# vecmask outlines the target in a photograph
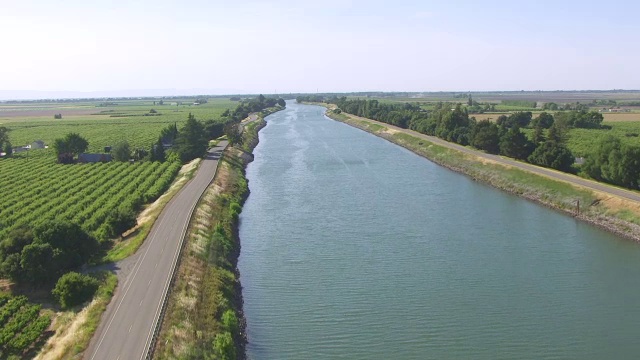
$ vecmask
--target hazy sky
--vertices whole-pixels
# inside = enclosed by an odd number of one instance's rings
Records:
[[[423,91],[601,89],[640,89],[640,20],[640,2],[636,1],[470,1],[350,1],[346,0],[246,1],[192,0],[188,1],[140,0],[0,0],[0,90],[85,91],[148,89],[201,89],[219,93],[267,93],[351,91]]]

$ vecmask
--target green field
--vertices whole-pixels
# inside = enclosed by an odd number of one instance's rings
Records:
[[[56,162],[56,155],[52,148],[31,150],[15,154],[10,158],[0,159],[0,239],[12,229],[22,225],[31,227],[40,222],[53,218],[77,223],[90,233],[101,239],[105,238],[104,220],[115,210],[123,206],[134,209],[140,209],[141,205],[153,201],[164,192],[171,183],[180,167],[177,162],[138,162],[133,164],[120,162],[63,165]],[[192,106],[193,100],[184,99],[178,107],[176,100],[154,105],[152,100],[114,100],[115,105],[101,106],[101,102],[49,103],[0,103],[0,125],[9,128],[9,138],[14,147],[27,145],[36,140],[42,140],[48,145],[70,132],[78,133],[90,142],[88,152],[103,152],[104,147],[113,145],[122,140],[128,141],[132,149],[141,148],[148,150],[158,138],[162,128],[176,122],[179,128],[191,112],[200,120],[218,119],[225,110],[234,108],[238,103],[223,99],[211,99],[205,104]],[[62,119],[54,120],[53,114],[62,114]],[[151,109],[157,110],[154,115],[148,115]]]
[[[225,110],[234,108],[238,103],[225,99],[211,99],[205,104],[192,106],[193,99],[166,101],[165,105],[153,104],[154,100],[140,100],[112,101],[118,105],[100,106],[101,102],[59,103],[40,103],[18,104],[0,103],[0,125],[10,129],[10,140],[14,147],[27,145],[36,140],[41,140],[48,144],[70,132],[78,133],[89,141],[89,152],[101,152],[105,146],[109,146],[126,139],[133,149],[141,147],[148,149],[158,138],[161,129],[172,123],[180,124],[186,121],[189,113],[195,114],[196,119],[203,121],[218,118]],[[54,114],[62,114],[62,119],[54,120]],[[151,109],[156,110],[155,114],[150,113]],[[180,101],[183,105],[175,106]]]
[[[606,121],[602,124],[612,128],[608,129],[581,129],[577,128],[569,130],[569,136],[567,144],[576,157],[584,157],[588,155],[601,140],[610,135],[619,138],[622,142],[637,146],[640,146],[640,121],[618,122],[609,122]]]

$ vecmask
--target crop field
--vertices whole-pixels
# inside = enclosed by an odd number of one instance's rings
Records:
[[[595,146],[604,138],[608,136],[613,136],[620,139],[624,143],[640,146],[640,121],[630,122],[609,122],[605,121],[602,125],[608,125],[612,129],[571,129],[569,132],[569,138],[567,144],[576,157],[582,157],[592,152]]]
[[[100,102],[89,103],[83,102],[68,104],[43,104],[39,103],[19,104],[0,103],[0,125],[10,129],[10,139],[13,147],[27,145],[36,140],[41,140],[48,144],[70,132],[78,133],[89,141],[89,152],[101,152],[105,146],[110,146],[121,140],[127,140],[132,148],[144,147],[148,149],[157,139],[161,129],[172,123],[180,124],[186,121],[190,112],[200,121],[218,118],[227,109],[232,109],[238,104],[227,99],[211,99],[205,105],[186,105],[193,103],[192,99],[182,101],[183,105],[178,105],[178,101],[168,101],[163,105],[154,105],[152,100],[114,101],[115,105],[100,106]],[[62,119],[54,120],[54,114],[62,114]],[[151,113],[151,108],[157,112]]]
[[[49,326],[51,321],[49,317],[45,315],[40,315],[41,306],[28,303],[26,297],[22,296],[13,297],[7,294],[0,294],[0,358],[6,358],[10,355],[18,355],[22,353],[32,345],[41,336],[45,329]]]
[[[55,163],[55,160],[46,154],[47,150],[33,150],[29,156],[19,155],[14,158],[0,161],[0,187],[3,191],[0,207],[0,238],[13,228],[23,225],[31,226],[45,220],[58,219],[67,220],[80,224],[86,231],[99,235],[99,230],[107,216],[124,203],[134,208],[154,200],[165,191],[180,168],[180,164],[175,162],[141,162],[132,164],[121,162],[64,165]]]
[[[180,167],[179,162],[142,162],[130,163],[118,162],[62,165],[57,163],[54,150],[50,148],[31,150],[15,154],[10,158],[0,159],[0,240],[10,230],[22,225],[31,226],[51,218],[68,220],[79,224],[87,231],[100,238],[104,238],[104,221],[109,214],[124,204],[136,209],[160,196],[172,182]],[[112,145],[122,140],[127,140],[132,149],[140,147],[149,150],[152,144],[157,140],[161,129],[176,122],[179,128],[191,112],[200,120],[216,119],[227,109],[233,109],[237,103],[224,99],[212,99],[205,104],[196,106],[169,104],[154,106],[152,100],[136,101],[116,101],[118,105],[100,106],[99,102],[91,103],[81,102],[77,103],[45,104],[40,103],[0,104],[0,125],[9,128],[9,138],[14,147],[26,145],[36,140],[43,140],[47,145],[71,132],[78,133],[89,141],[89,152],[102,152],[104,147]],[[62,119],[54,120],[52,115],[61,113]],[[41,110],[51,112],[50,116],[40,115]],[[92,114],[85,114],[90,109]]]

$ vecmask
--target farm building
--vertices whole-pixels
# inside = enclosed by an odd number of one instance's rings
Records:
[[[43,149],[45,148],[45,144],[44,141],[40,140],[36,140],[30,144],[30,148],[33,149]]]
[[[78,156],[78,163],[92,163],[105,162],[109,162],[113,159],[112,158],[111,154],[95,154],[83,153]]]

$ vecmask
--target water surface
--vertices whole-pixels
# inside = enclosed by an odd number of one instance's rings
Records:
[[[246,169],[251,193],[241,215],[242,254],[239,261],[249,342],[247,350],[250,359],[632,359],[640,355],[640,247],[559,213],[477,183],[464,176],[452,172],[384,140],[325,117],[321,107],[288,103],[288,109],[267,117],[268,125],[261,132],[254,162]]]

